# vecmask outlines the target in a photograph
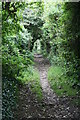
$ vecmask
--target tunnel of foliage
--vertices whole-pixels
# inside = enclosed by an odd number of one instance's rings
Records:
[[[16,110],[17,104],[16,106],[17,101],[18,87],[21,84],[23,84],[22,80],[24,76],[23,76],[26,70],[28,74],[31,74],[31,69],[29,69],[29,66],[32,66],[34,63],[34,57],[33,50],[34,44],[38,38],[41,44],[41,48],[40,52],[46,57],[50,60],[51,65],[55,65],[64,67],[66,69],[64,74],[67,76],[72,87],[79,88],[80,88],[80,50],[80,3],[72,3],[68,2],[62,3],[46,2],[42,1],[42,2],[14,2],[3,2],[2,5],[2,40],[3,38],[2,47],[2,63],[3,71],[2,69],[3,89],[3,119],[10,119],[10,120],[14,119],[13,113],[14,107]]]

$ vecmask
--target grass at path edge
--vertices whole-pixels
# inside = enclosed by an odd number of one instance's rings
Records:
[[[20,80],[22,84],[30,84],[30,87],[33,93],[35,93],[36,97],[37,97],[38,101],[41,101],[43,97],[42,93],[42,89],[40,83],[40,76],[38,70],[34,69],[34,67],[33,66],[29,66],[28,71],[25,71],[23,72],[21,77],[18,77],[18,80]]]
[[[80,91],[77,90],[79,89],[73,88],[72,88],[70,80],[70,78],[64,75],[65,69],[60,66],[51,66],[48,71],[48,79],[51,86],[51,87],[58,96],[63,97],[61,96],[76,97],[78,92],[79,94],[80,92]],[[80,106],[80,98],[74,101],[71,102],[78,105],[79,104]]]

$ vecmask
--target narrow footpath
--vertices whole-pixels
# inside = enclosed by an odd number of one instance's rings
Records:
[[[48,60],[43,58],[42,55],[37,55],[36,53],[35,58],[35,69],[37,69],[39,71],[40,75],[40,83],[42,88],[43,94],[43,99],[40,103],[37,99],[35,95],[35,94],[32,93],[30,89],[30,84],[22,86],[20,89],[19,99],[18,106],[15,116],[16,116],[16,120],[26,120],[31,118],[32,119],[37,120],[41,118],[45,118],[45,120],[47,120],[47,118],[50,118],[50,120],[56,120],[54,119],[61,120],[65,118],[68,120],[72,120],[72,119],[76,120],[80,120],[80,107],[75,105],[71,104],[71,100],[74,98],[65,97],[61,97],[63,98],[58,97],[51,88],[47,78],[47,73],[48,69],[50,66],[49,62]]]
[[[51,105],[49,104],[54,104],[58,103],[59,98],[58,100],[58,98],[51,88],[48,81],[47,76],[48,69],[50,66],[49,61],[44,59],[43,58],[41,55],[35,55],[35,61],[37,66],[36,66],[39,71],[40,75],[40,81],[43,92],[44,100],[45,103]]]

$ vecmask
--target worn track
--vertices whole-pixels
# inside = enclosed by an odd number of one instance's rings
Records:
[[[80,120],[80,107],[78,106],[76,106],[70,103],[71,99],[71,98],[66,97],[60,98],[57,96],[51,88],[48,81],[47,77],[47,73],[48,69],[50,66],[49,62],[48,60],[43,58],[42,55],[36,55],[35,53],[35,66],[33,67],[39,71],[40,75],[40,81],[43,92],[44,99],[40,102],[36,99],[36,95],[31,92],[30,88],[30,84],[26,85],[22,85],[24,86],[20,87],[19,100],[17,110],[15,112],[15,120],[25,120],[32,118],[34,120],[38,120],[40,118],[45,118],[45,120],[47,120],[47,118],[50,118],[52,120],[63,120],[65,118],[67,120],[72,120],[72,119],[76,120]]]

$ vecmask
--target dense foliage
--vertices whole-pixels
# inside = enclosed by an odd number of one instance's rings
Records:
[[[22,21],[21,13],[22,13],[25,7],[25,3],[19,3],[7,2],[2,4],[3,11],[2,12],[2,37],[3,41],[2,45],[3,59],[3,65],[2,63],[3,71],[2,70],[3,78],[3,119],[13,119],[12,109],[15,108],[16,99],[15,99],[17,92],[17,84],[18,86],[16,79],[18,79],[18,77],[22,75],[22,72],[26,71],[29,65],[32,64],[32,60],[33,58],[31,53],[28,49],[27,44],[28,44],[28,40],[26,38],[30,39],[31,38],[30,33],[29,33],[22,27],[20,22]],[[27,37],[23,36],[23,31],[25,34],[25,30],[26,32],[26,36]]]
[[[76,13],[80,13],[79,7],[80,7],[79,3],[53,3],[53,4],[50,3],[45,6],[47,6],[45,11],[44,14],[44,18],[45,22],[43,26],[43,44],[45,44],[45,49],[43,50],[47,51],[48,57],[50,60],[52,62],[50,63],[55,65],[55,64],[60,66],[60,65],[66,69],[65,72],[65,73],[70,80],[71,78],[72,86],[76,86],[80,87],[80,82],[79,78],[80,78],[79,74],[80,70],[80,54],[79,50],[80,46],[79,47],[80,39],[79,41],[80,22],[79,24],[80,15]],[[51,6],[50,8],[48,7]],[[54,7],[53,5],[54,4]]]
[[[3,38],[2,49],[3,54],[2,58],[3,62],[2,64],[3,70],[2,72],[3,76],[3,119],[14,119],[13,113],[14,107],[16,110],[17,104],[16,106],[17,100],[19,98],[15,97],[18,95],[18,85],[20,84],[24,84],[26,81],[27,83],[36,79],[34,83],[35,89],[34,86],[32,92],[36,92],[37,95],[41,100],[40,96],[42,96],[41,89],[40,85],[38,81],[39,80],[38,73],[36,73],[32,67],[29,66],[33,65],[33,52],[32,54],[33,45],[36,40],[41,38],[41,27],[43,23],[41,19],[41,15],[43,10],[42,8],[43,6],[41,2],[23,3],[25,2],[19,3],[21,2],[3,2],[2,5],[2,40]],[[37,28],[37,32],[36,30]],[[38,92],[37,90],[38,88]]]
[[[2,59],[3,61],[2,65],[3,69],[2,73],[3,75],[3,119],[10,119],[10,120],[14,119],[12,110],[15,108],[16,109],[17,96],[18,92],[18,85],[23,83],[32,79],[38,79],[38,77],[33,78],[35,77],[33,76],[39,76],[33,71],[32,67],[34,58],[33,57],[33,51],[34,45],[37,40],[40,41],[41,49],[42,54],[47,57],[51,61],[49,62],[53,65],[59,66],[54,68],[57,70],[60,70],[60,72],[59,81],[63,74],[65,76],[72,87],[80,87],[80,50],[79,52],[80,46],[79,47],[80,41],[80,8],[79,10],[80,4],[78,3],[70,3],[39,2],[32,2],[28,3],[20,2],[3,2],[2,5],[2,40],[3,38],[2,46],[2,50],[3,54]],[[34,85],[38,84],[37,80],[33,86],[35,87]],[[39,87],[36,90],[37,93]],[[61,69],[63,72],[64,73],[61,73]],[[64,72],[62,69],[63,68],[64,68]]]
[[[64,9],[62,19],[63,19],[62,22],[64,22],[64,26],[63,30],[65,31],[64,35],[65,35],[63,38],[65,37],[66,40],[65,41],[63,44],[65,47],[66,45],[66,49],[64,48],[65,53],[64,56],[66,59],[67,71],[67,75],[69,76],[73,76],[73,86],[78,85],[76,86],[80,87],[80,73],[79,75],[80,71],[80,50],[79,52],[80,46],[79,47],[80,41],[80,20],[79,22],[80,16],[80,8],[79,10],[80,6],[80,3],[66,3],[63,8]]]
[[[25,10],[24,9],[23,18],[23,24],[25,28],[26,29],[27,29],[30,34],[31,32],[32,39],[30,40],[29,38],[28,47],[30,50],[31,51],[32,51],[34,44],[34,43],[38,38],[40,40],[42,36],[42,33],[41,28],[43,24],[42,18],[41,20],[43,10],[43,6],[42,2],[33,2],[29,4],[28,4]]]

